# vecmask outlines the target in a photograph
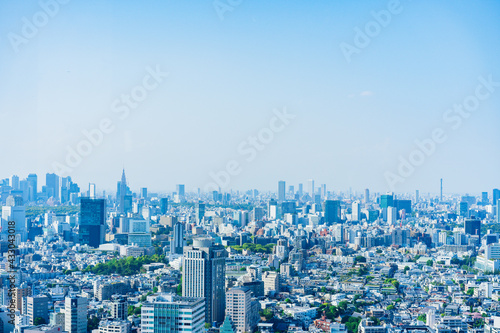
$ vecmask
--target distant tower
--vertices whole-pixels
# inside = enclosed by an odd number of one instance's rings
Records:
[[[441,177],[440,182],[440,202],[443,202],[443,180]]]
[[[118,192],[119,208],[119,212],[123,214],[126,213],[125,204],[125,197],[127,194],[127,185],[125,173],[124,169],[123,168],[121,180],[119,183],[118,190],[119,194]]]
[[[281,203],[285,201],[285,191],[286,185],[285,181],[279,181],[278,184],[278,203]]]

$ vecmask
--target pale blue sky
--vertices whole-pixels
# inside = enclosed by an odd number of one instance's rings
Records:
[[[159,191],[173,191],[176,183],[185,183],[187,191],[211,183],[209,174],[223,169],[229,160],[240,162],[241,172],[231,178],[228,188],[275,190],[280,179],[292,186],[313,177],[317,184],[326,183],[329,190],[368,189],[384,192],[391,189],[384,176],[387,171],[397,173],[399,155],[407,157],[416,147],[413,141],[430,137],[433,128],[443,128],[449,138],[394,190],[400,192],[438,192],[440,177],[445,178],[445,192],[479,193],[500,186],[500,111],[500,86],[456,131],[442,119],[445,111],[475,92],[480,75],[500,82],[500,1],[400,1],[402,12],[392,16],[391,22],[348,62],[341,51],[340,43],[353,44],[356,26],[362,29],[373,19],[371,11],[387,10],[389,1],[242,1],[220,19],[211,1],[72,1],[60,6],[59,11],[15,52],[10,40],[14,33],[22,37],[23,17],[31,22],[42,9],[38,1],[5,0],[0,3],[0,112],[3,159],[0,165],[0,177],[7,177],[15,173],[24,178],[32,171],[44,177],[56,161],[64,164],[68,146],[75,148],[84,138],[80,131],[95,128],[103,118],[111,119],[115,128],[69,173],[84,189],[89,181],[97,183],[98,189],[114,189],[124,165],[132,188],[136,190],[143,186]],[[113,101],[143,82],[147,67],[158,67],[170,74],[124,121],[110,109]],[[248,163],[237,149],[242,142],[268,125],[274,110],[285,108],[297,117]]]

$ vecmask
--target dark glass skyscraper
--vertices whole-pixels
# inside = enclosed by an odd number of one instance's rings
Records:
[[[341,222],[341,205],[340,201],[336,200],[326,200],[323,204],[324,216],[325,224],[330,225],[334,223],[338,223]]]
[[[105,235],[106,205],[106,200],[104,199],[81,198],[79,230],[79,234],[80,244],[84,245],[88,245],[95,248],[104,243]]]
[[[481,239],[481,220],[472,218],[473,219],[466,219],[464,225],[465,230],[465,234],[471,235],[475,235],[479,236],[479,239]]]
[[[394,196],[391,194],[387,194],[385,195],[381,195],[380,200],[380,207],[383,208],[394,207]]]

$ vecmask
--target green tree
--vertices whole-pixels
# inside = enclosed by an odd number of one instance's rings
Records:
[[[421,314],[416,318],[419,320],[425,323],[426,323],[426,316],[425,314]]]
[[[36,317],[34,320],[34,326],[42,325],[47,324],[45,319],[41,317]]]
[[[427,259],[426,265],[428,266],[432,266],[433,264],[433,262],[430,258],[428,261]]]

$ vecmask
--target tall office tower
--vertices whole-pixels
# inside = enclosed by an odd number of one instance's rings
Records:
[[[230,316],[233,320],[238,332],[252,332],[256,326],[258,318],[258,310],[253,303],[250,288],[246,287],[235,287],[228,290],[226,294],[226,316]]]
[[[418,203],[419,201],[419,190],[416,190],[415,195],[415,203]]]
[[[224,247],[218,245],[214,245],[212,239],[206,238],[193,239],[193,245],[184,247],[184,255],[182,285],[182,295],[185,297],[201,297],[205,299],[206,308],[205,317],[205,322],[211,323],[215,322],[220,324],[224,319],[224,314],[226,305],[225,298],[225,264],[227,253]]]
[[[28,199],[31,203],[32,202],[37,200],[37,175],[35,174],[29,174],[27,178],[28,186]]]
[[[341,222],[341,202],[337,200],[325,200],[323,204],[324,218],[325,224],[328,225]]]
[[[276,200],[272,199],[268,201],[268,218],[271,220],[275,220],[278,216],[278,205]]]
[[[482,192],[482,199],[481,201],[483,205],[485,205],[489,204],[488,192]]]
[[[202,202],[197,202],[195,205],[195,212],[196,224],[199,225],[200,225],[203,220],[205,213],[205,204]]]
[[[122,214],[126,214],[129,212],[128,201],[126,197],[127,196],[129,195],[129,188],[128,188],[124,169],[123,168],[121,179],[122,180],[118,182],[117,187],[117,196],[116,194],[118,205],[118,212]]]
[[[182,297],[172,294],[160,294],[156,295],[148,296],[146,302],[142,304],[141,315],[141,333],[156,333],[185,332],[200,333],[205,332],[204,326],[205,322],[205,304],[203,298],[186,297]]]
[[[369,203],[370,201],[370,194],[369,189],[365,189],[364,197],[364,201],[365,203]]]
[[[19,190],[20,188],[20,184],[19,177],[17,175],[13,175],[11,178],[11,179],[10,183],[13,190]]]
[[[81,198],[79,228],[79,232],[80,244],[84,245],[88,245],[95,248],[99,247],[99,245],[104,243],[105,235],[106,207],[106,199],[99,199]]]
[[[288,191],[288,193],[292,196],[296,195],[295,194],[294,187],[293,185],[290,185]]]
[[[173,231],[172,230],[173,234],[170,244],[170,252],[173,254],[183,254],[184,243],[184,239],[185,227],[183,223],[178,222],[174,224]]]
[[[398,212],[396,207],[388,207],[387,210],[387,222],[390,224],[395,224],[398,218]]]
[[[334,233],[335,241],[343,244],[345,241],[344,232],[344,228],[343,224],[336,224],[334,228]]]
[[[176,187],[177,193],[179,196],[179,198],[183,199],[185,196],[185,185],[183,184],[177,184]]]
[[[352,212],[351,219],[354,221],[359,221],[360,219],[361,210],[360,203],[359,201],[354,201],[352,204]]]
[[[160,201],[160,211],[162,215],[163,215],[167,214],[168,208],[168,198],[161,198]]]
[[[441,177],[440,182],[440,202],[443,202],[443,180]]]
[[[380,196],[380,206],[381,208],[385,208],[390,207],[388,206],[394,207],[394,197],[392,193]]]
[[[23,242],[27,240],[26,212],[22,197],[16,196],[8,196],[6,200],[6,205],[2,206],[1,226],[0,230],[2,235],[0,238],[7,240],[7,236],[9,232],[9,221],[14,223],[14,228],[17,242]]]
[[[493,204],[497,204],[499,199],[500,199],[500,190],[498,189],[493,189],[492,194],[492,200]]]
[[[148,198],[148,191],[146,187],[144,187],[140,189],[141,198],[146,199]]]
[[[303,195],[303,184],[301,183],[299,183],[298,187],[299,185],[298,191],[299,197],[302,197]]]
[[[69,333],[87,333],[87,327],[88,299],[83,297],[65,297],[65,331]]]
[[[46,176],[46,194],[48,198],[53,197],[56,199],[60,199],[60,192],[59,194],[60,186],[59,178],[60,177],[55,174],[51,173],[47,173]]]
[[[412,212],[412,205],[411,200],[406,200],[396,199],[398,200],[393,200],[393,207],[395,207],[396,208],[398,212],[404,209],[408,215],[409,214]]]
[[[496,203],[496,209],[497,223],[500,223],[500,199],[498,199]]]
[[[30,319],[30,325],[35,325],[35,319],[39,318],[43,319],[44,323],[48,325],[49,321],[48,302],[49,300],[47,296],[28,296],[27,299],[27,314]]]
[[[326,184],[322,184],[321,187],[321,192],[320,194],[322,199],[326,198],[327,194],[326,188]]]
[[[315,192],[314,180],[313,179],[309,179],[311,180],[308,180],[308,191],[311,197],[314,198]]]
[[[253,208],[252,217],[252,221],[262,221],[265,215],[264,209],[261,207],[255,207]]]
[[[126,320],[128,315],[128,303],[126,298],[122,297],[119,297],[112,300],[111,305],[111,317],[117,319],[122,320]]]
[[[462,217],[468,218],[469,216],[469,206],[468,202],[464,201],[461,201],[458,205],[457,210],[457,214]]]
[[[285,193],[286,185],[285,181],[279,181],[278,184],[278,203],[281,203],[285,201]]]
[[[89,183],[89,190],[88,197],[92,199],[95,199],[96,197],[96,185],[92,183]]]
[[[466,219],[464,223],[465,234],[470,235],[475,235],[479,236],[479,239],[481,239],[481,219],[472,218],[470,219]]]

